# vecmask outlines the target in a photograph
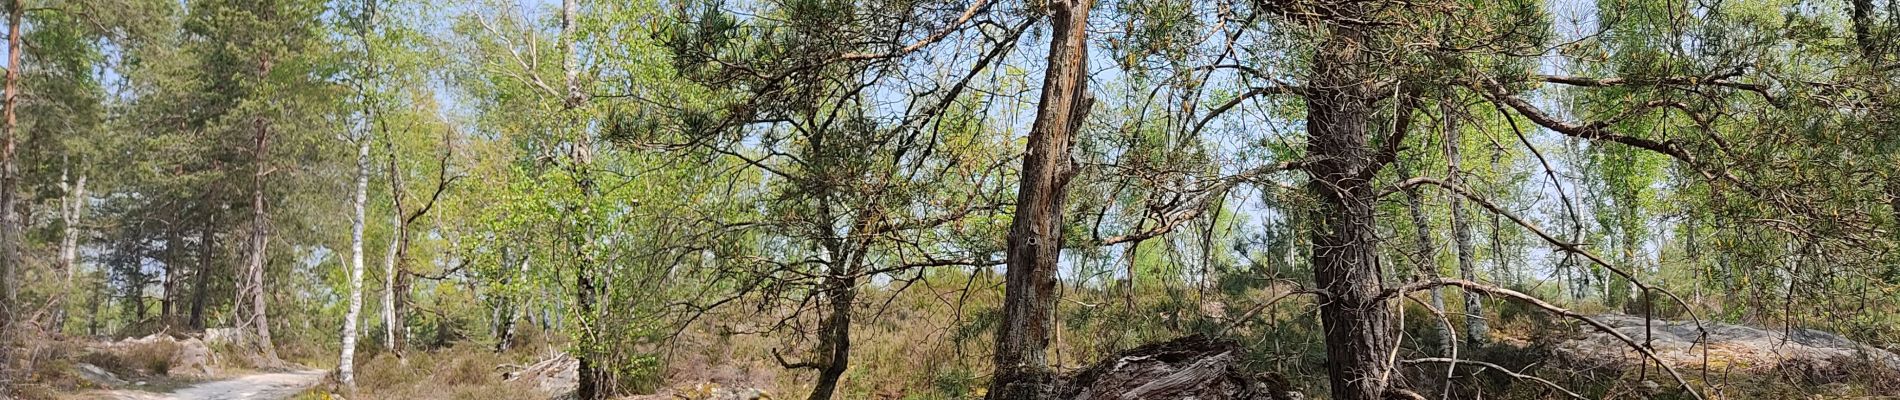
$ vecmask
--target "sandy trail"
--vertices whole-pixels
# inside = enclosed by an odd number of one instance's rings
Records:
[[[282,400],[293,396],[317,384],[324,377],[324,370],[305,370],[292,372],[249,375],[231,379],[198,384],[172,393],[154,393],[123,390],[107,392],[100,399],[123,400]]]

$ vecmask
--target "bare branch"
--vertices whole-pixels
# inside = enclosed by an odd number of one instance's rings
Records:
[[[1482,370],[1494,370],[1516,379],[1534,381],[1576,399],[1588,400],[1588,398],[1562,387],[1551,381],[1535,376],[1513,371],[1500,365],[1481,361],[1434,357],[1403,360],[1403,364],[1443,363],[1454,364],[1467,364],[1480,366]]]
[[[1582,87],[1609,87],[1647,85],[1652,86],[1715,86],[1752,92],[1758,95],[1777,108],[1782,108],[1782,101],[1770,93],[1766,85],[1728,81],[1743,70],[1738,67],[1716,74],[1702,77],[1686,76],[1674,76],[1639,78],[1614,77],[1602,78],[1550,75],[1534,75],[1531,79],[1543,82]]]
[[[1234,108],[1243,102],[1256,96],[1269,95],[1301,94],[1304,89],[1275,81],[1275,86],[1255,87],[1213,108],[1208,114],[1197,121],[1191,131],[1189,135],[1198,135],[1212,120]]]
[[[1197,189],[1186,191],[1197,195],[1184,205],[1160,215],[1161,224],[1148,230],[1100,239],[1095,245],[1106,246],[1140,241],[1166,234],[1188,221],[1195,219],[1207,211],[1208,206],[1215,199],[1225,196],[1230,189],[1243,182],[1252,182],[1264,175],[1284,171],[1304,169],[1312,161],[1304,159],[1261,166],[1230,176],[1217,179],[1216,183]]]
[[[894,52],[877,54],[871,53],[847,53],[840,56],[839,60],[853,61],[860,60],[875,60],[899,57],[914,52],[943,39],[974,17],[988,8],[989,0],[977,0],[957,18],[958,19],[918,41],[903,47]]]
[[[1689,384],[1676,369],[1663,360],[1650,349],[1610,326],[1595,319],[1520,292],[1460,279],[1437,279],[1432,281],[1410,283],[1396,288],[1388,289],[1380,294],[1379,300],[1389,299],[1407,293],[1445,286],[1454,286],[1470,291],[1480,292],[1494,296],[1512,299],[1547,311],[1553,314],[1580,321],[1615,338],[1649,359],[1654,361],[1674,378],[1681,387],[1697,399],[1705,398]]]

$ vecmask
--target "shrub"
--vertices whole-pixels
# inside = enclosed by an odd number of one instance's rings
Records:
[[[495,376],[490,372],[496,363],[492,362],[486,362],[488,357],[456,357],[435,373],[435,380],[444,384],[453,385],[478,385],[490,383],[495,380]]]
[[[134,372],[129,363],[118,355],[109,352],[97,351],[83,353],[77,360],[81,363],[90,364],[111,372],[115,374],[125,374]]]
[[[161,340],[148,343],[136,344],[125,350],[124,359],[131,367],[150,375],[167,375],[172,367],[173,359],[180,347],[177,343],[167,340]]]

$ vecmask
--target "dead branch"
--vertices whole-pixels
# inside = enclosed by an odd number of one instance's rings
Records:
[[[1596,330],[1607,334],[1626,344],[1647,358],[1654,361],[1696,399],[1705,399],[1702,395],[1682,377],[1679,371],[1658,356],[1653,351],[1612,327],[1595,319],[1520,292],[1460,279],[1447,279],[1441,278],[1430,281],[1409,283],[1399,287],[1385,290],[1376,299],[1381,301],[1412,292],[1445,286],[1455,286],[1463,289],[1514,300],[1545,310],[1553,314],[1580,321],[1591,326]]]
[[[1560,392],[1572,398],[1583,400],[1588,400],[1588,398],[1565,388],[1551,381],[1532,375],[1516,372],[1496,364],[1481,361],[1434,357],[1403,360],[1403,364],[1443,363],[1454,364],[1469,364],[1483,367],[1479,370],[1494,370],[1518,380],[1527,380],[1537,382],[1556,391]]]

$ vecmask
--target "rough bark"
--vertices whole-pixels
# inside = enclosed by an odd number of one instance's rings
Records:
[[[1393,348],[1393,315],[1378,295],[1383,285],[1377,251],[1376,218],[1371,205],[1377,194],[1368,180],[1372,159],[1366,142],[1372,96],[1366,86],[1371,81],[1366,58],[1367,37],[1354,26],[1328,25],[1329,32],[1313,58],[1313,74],[1305,94],[1307,105],[1307,157],[1314,160],[1307,168],[1311,176],[1306,188],[1318,202],[1308,219],[1314,222],[1312,263],[1317,287],[1329,294],[1320,307],[1328,358],[1329,381],[1334,400],[1371,400],[1381,398],[1397,381],[1388,362]],[[1341,5],[1342,16],[1353,17],[1363,14],[1364,4]]]
[[[850,270],[838,270],[828,276],[825,283],[826,289],[825,297],[829,308],[827,318],[821,325],[819,334],[821,343],[819,351],[824,360],[818,367],[818,377],[808,400],[826,400],[831,398],[849,366],[849,358],[851,346],[850,336],[851,312],[855,303],[856,288],[855,267]]]
[[[0,102],[0,114],[4,114],[4,127],[0,127],[0,265],[0,301],[5,301],[0,306],[0,336],[12,338],[11,330],[18,317],[17,303],[18,281],[22,266],[19,253],[21,245],[21,221],[16,209],[18,180],[15,156],[16,152],[17,122],[16,109],[24,48],[22,44],[22,18],[25,7],[23,0],[11,0],[8,9],[8,56],[3,98]]]
[[[1856,43],[1863,57],[1871,59],[1878,57],[1880,47],[1884,46],[1874,36],[1872,28],[1875,23],[1873,19],[1875,12],[1873,0],[1850,0],[1850,13],[1851,29],[1854,35]]]
[[[1046,69],[1037,114],[1029,135],[1013,220],[1007,239],[1004,314],[996,337],[995,372],[986,397],[991,400],[1041,399],[1050,395],[1050,376],[1045,351],[1051,339],[1058,259],[1062,245],[1063,207],[1069,181],[1077,169],[1069,155],[1075,135],[1092,102],[1086,91],[1087,25],[1093,0],[1050,1],[1052,31]]]
[[[249,249],[250,255],[246,274],[250,293],[250,319],[255,331],[255,344],[266,362],[279,360],[272,340],[267,310],[265,274],[269,230],[268,213],[265,195],[266,176],[270,171],[268,164],[270,121],[267,117],[258,116],[253,121],[255,131],[253,153],[254,170],[251,207],[252,216]],[[273,64],[269,56],[263,56],[260,61],[259,78],[268,76]]]
[[[1458,196],[1450,196],[1450,209],[1452,216],[1452,228],[1460,277],[1469,281],[1479,281],[1474,269],[1473,252],[1469,217],[1463,206],[1463,199]],[[1483,293],[1465,289],[1463,298],[1465,329],[1465,337],[1468,342],[1476,344],[1486,343],[1488,337],[1488,329],[1482,306]],[[1444,152],[1448,163],[1447,180],[1453,184],[1463,187],[1461,163],[1461,135],[1453,117],[1449,106],[1444,106],[1445,134]]]
[[[1239,358],[1243,349],[1235,342],[1191,336],[1170,341],[1146,345],[1117,354],[1063,379],[1057,398],[1067,400],[1132,400],[1143,399],[1216,400],[1277,400],[1303,397],[1287,389],[1286,383],[1273,375],[1249,373],[1242,368]]]
[[[370,139],[366,136],[358,139],[357,167],[352,200],[352,227],[349,304],[342,330],[342,339],[337,375],[340,383],[353,393],[355,386],[353,371],[355,350],[357,341],[357,327],[362,305],[362,276],[364,272],[364,234],[367,216],[366,211],[369,171]]]
[[[186,270],[183,265],[183,226],[181,222],[175,221],[168,224],[165,228],[164,273],[162,284],[161,308],[159,316],[159,323],[166,328],[171,328],[175,324],[177,308],[179,281],[179,274]]]
[[[193,298],[189,318],[189,325],[193,331],[201,331],[205,329],[205,314],[210,286],[210,278],[213,274],[214,260],[216,260],[216,237],[212,227],[216,225],[216,213],[206,218],[206,222],[200,228],[200,241],[199,266],[194,277]]]
[[[90,336],[99,336],[101,328],[100,318],[102,306],[106,299],[106,291],[107,289],[105,280],[95,280],[95,284],[92,286],[90,300],[88,305],[88,320],[86,332]]]
[[[123,294],[124,298],[122,303],[134,317],[133,322],[138,323],[144,322],[148,308],[144,291],[149,282],[150,277],[145,273],[142,267],[144,261],[145,249],[143,239],[146,235],[144,220],[135,223],[136,231],[131,235],[122,239],[122,247],[119,256],[120,269],[123,273],[126,284]]]

